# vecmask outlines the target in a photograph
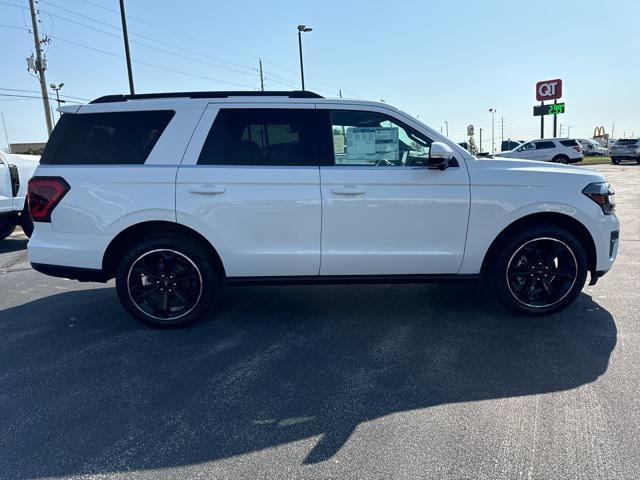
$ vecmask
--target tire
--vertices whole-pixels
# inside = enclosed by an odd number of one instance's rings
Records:
[[[28,209],[26,205],[25,206],[22,213],[20,218],[21,222],[20,224],[26,236],[30,238],[32,234],[34,229],[34,225],[32,220]]]
[[[116,287],[120,301],[129,314],[145,325],[157,328],[170,328],[183,327],[194,323],[203,317],[218,298],[221,286],[221,272],[217,272],[214,261],[201,243],[191,238],[176,234],[158,234],[146,238],[131,248],[120,262],[116,271]]]
[[[551,225],[538,225],[515,232],[496,246],[483,271],[483,279],[493,294],[499,298],[510,308],[520,313],[537,316],[550,314],[562,310],[572,303],[580,293],[586,281],[588,270],[587,254],[584,247],[574,235],[562,228]]]
[[[570,158],[565,155],[558,155],[554,157],[553,156],[552,162],[557,163],[567,164]]]
[[[617,165],[621,163],[621,159],[615,157],[611,157],[611,160],[612,164]]]
[[[15,229],[14,225],[7,224],[9,225],[0,225],[0,240],[2,240],[8,237],[12,234]]]

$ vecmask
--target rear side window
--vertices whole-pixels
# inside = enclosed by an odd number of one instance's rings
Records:
[[[267,166],[318,166],[315,148],[315,111],[310,109],[221,109],[216,118],[206,139],[198,161],[198,165],[244,165]]]
[[[537,149],[550,149],[555,148],[555,144],[551,141],[537,141],[539,142],[535,142],[536,148]]]
[[[579,146],[576,140],[561,140],[560,142],[563,146],[568,147],[572,147]]]
[[[64,114],[58,123],[42,155],[41,164],[71,165],[90,164],[111,165],[134,164],[143,164],[175,112],[170,110],[164,111],[144,111],[77,114]]]

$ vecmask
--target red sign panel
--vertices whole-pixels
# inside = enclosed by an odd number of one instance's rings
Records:
[[[536,84],[536,98],[538,101],[542,101],[558,99],[562,97],[562,79],[555,79],[553,80],[541,81]]]

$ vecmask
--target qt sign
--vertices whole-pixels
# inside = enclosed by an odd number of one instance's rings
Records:
[[[536,84],[536,99],[539,101],[551,100],[558,99],[562,97],[562,79],[555,79],[553,80],[541,81]]]

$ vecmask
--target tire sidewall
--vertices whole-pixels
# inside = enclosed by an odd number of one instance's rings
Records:
[[[123,258],[116,269],[116,288],[121,303],[129,314],[144,324],[156,328],[178,328],[192,324],[207,314],[210,308],[218,298],[221,285],[219,272],[215,270],[213,260],[204,252],[208,251],[198,242],[182,236],[166,234],[148,237],[130,250]],[[135,305],[130,297],[128,289],[128,277],[131,267],[138,258],[147,252],[164,248],[174,250],[190,259],[199,271],[202,279],[202,291],[199,301],[191,311],[182,317],[172,320],[158,320],[144,313]]]
[[[522,230],[503,242],[498,246],[485,275],[485,281],[494,293],[498,295],[509,308],[518,312],[529,315],[546,315],[562,310],[574,301],[582,290],[586,281],[588,270],[588,261],[585,249],[578,239],[572,234],[561,228],[553,226],[542,226]],[[507,283],[506,272],[510,259],[517,250],[526,243],[537,238],[551,238],[559,240],[567,245],[572,251],[575,257],[578,271],[576,279],[571,289],[565,297],[557,303],[547,307],[536,308],[528,306],[518,301],[511,292]]]

